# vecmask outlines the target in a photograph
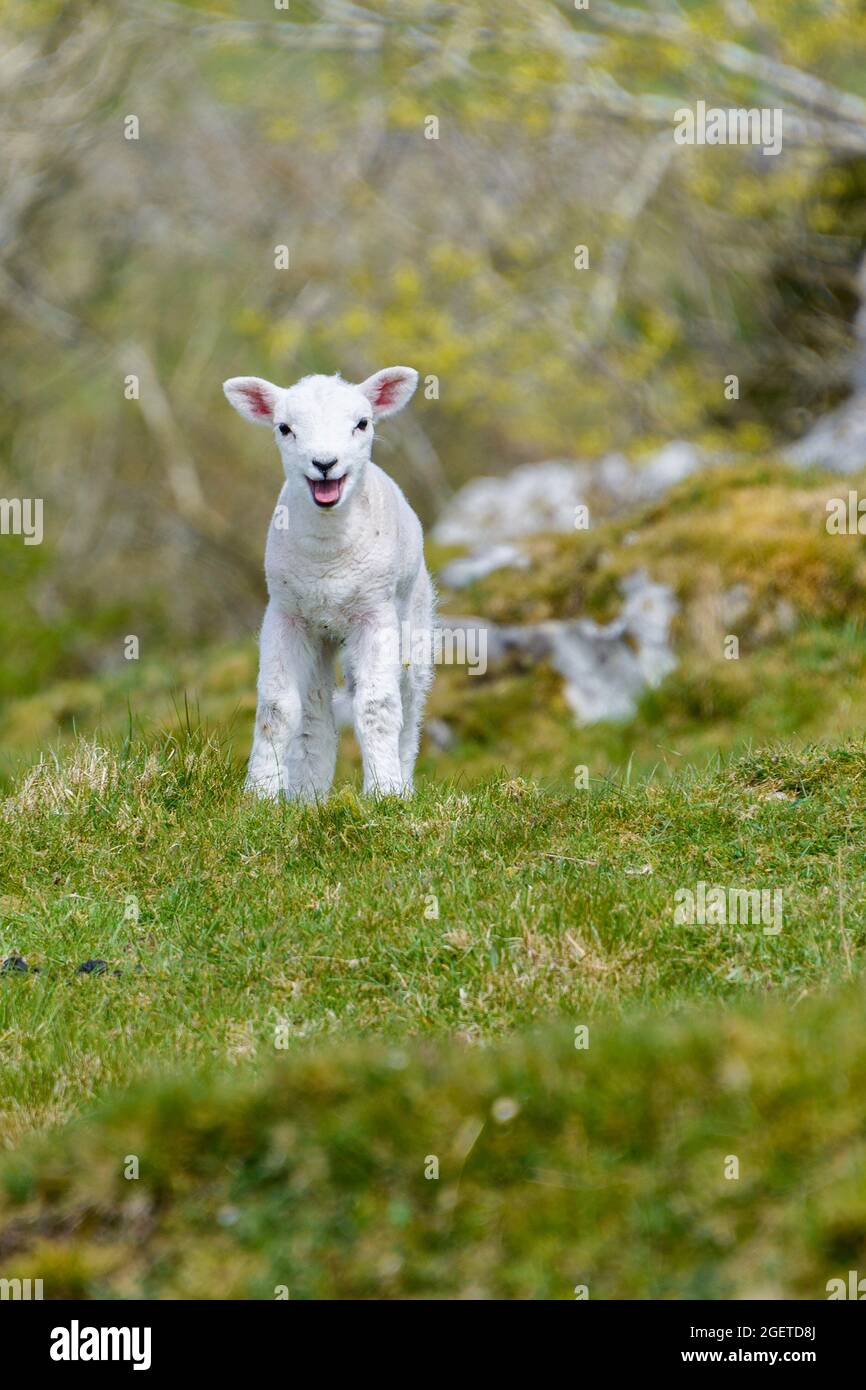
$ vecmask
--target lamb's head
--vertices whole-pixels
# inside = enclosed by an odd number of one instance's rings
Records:
[[[237,377],[225,381],[223,389],[229,401],[245,419],[272,427],[290,489],[307,505],[329,510],[343,506],[358,486],[371,453],[375,422],[401,409],[411,397],[419,380],[416,370],[399,366],[383,369],[356,386],[338,376],[311,375],[284,389],[258,377]]]

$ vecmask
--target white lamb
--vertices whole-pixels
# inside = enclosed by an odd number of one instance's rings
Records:
[[[355,386],[338,376],[309,375],[287,389],[255,377],[237,377],[224,382],[225,396],[245,419],[272,427],[286,477],[268,533],[265,562],[269,600],[261,632],[257,714],[246,785],[261,796],[312,799],[327,795],[334,775],[337,739],[332,703],[335,653],[340,647],[363,761],[365,793],[410,794],[423,708],[433,673],[428,659],[435,596],[424,561],[421,525],[396,483],[371,461],[374,422],[401,409],[410,400],[418,381],[415,369],[388,367]]]

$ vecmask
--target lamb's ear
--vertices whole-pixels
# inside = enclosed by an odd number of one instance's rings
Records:
[[[223,389],[228,400],[243,417],[251,422],[269,426],[273,424],[274,410],[281,393],[280,388],[263,379],[255,377],[235,377],[224,382]]]
[[[403,366],[394,366],[381,370],[360,384],[358,389],[365,394],[370,401],[374,420],[395,413],[404,407],[412,397],[418,383],[418,373],[414,369]]]

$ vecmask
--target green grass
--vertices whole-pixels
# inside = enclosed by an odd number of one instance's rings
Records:
[[[588,1048],[576,1050],[572,1023],[586,1016],[574,1005],[567,1023],[487,1048],[426,1043],[329,1045],[315,1053],[282,1053],[262,1070],[209,1082],[200,1076],[137,1088],[51,1139],[32,1143],[0,1168],[3,1275],[44,1279],[46,1297],[273,1298],[279,1286],[295,1298],[571,1298],[581,1285],[591,1298],[827,1298],[827,1283],[866,1263],[866,1054],[863,986],[851,986],[816,1000],[742,1004],[722,1014],[638,1017],[624,1025],[609,1018],[590,1024]]]
[[[620,578],[640,565],[677,592],[676,669],[628,723],[575,727],[554,671],[515,666],[478,678],[448,667],[438,672],[430,707],[456,737],[448,752],[424,742],[415,799],[378,802],[360,798],[357,751],[344,737],[334,795],[321,807],[259,804],[243,794],[242,775],[254,705],[253,641],[145,660],[6,700],[0,713],[6,795],[0,806],[0,957],[24,956],[31,970],[0,973],[0,1145],[11,1151],[0,1165],[0,1276],[45,1278],[49,1296],[267,1296],[284,1283],[294,1296],[568,1296],[584,1282],[593,1297],[823,1297],[825,1283],[866,1262],[861,958],[866,937],[866,675],[864,538],[826,536],[822,508],[836,483],[754,466],[691,479],[660,505],[581,537],[535,538],[530,572],[502,572],[443,604],[508,622],[615,612]],[[675,894],[698,884],[782,891],[784,928],[677,925]],[[724,593],[746,583],[739,661],[724,660]],[[137,1183],[122,1177],[127,1154],[142,1160]],[[590,1050],[574,1050],[574,1027],[589,1025]],[[439,1156],[440,1179],[424,1179],[424,1156]],[[740,1180],[723,1178],[728,1154],[741,1158]],[[107,961],[105,974],[77,974],[94,957]]]
[[[191,1063],[206,1070],[273,1055],[276,1026],[286,1024],[292,1049],[372,1033],[398,1041],[419,1033],[481,1042],[552,1016],[608,1018],[639,1005],[663,1009],[779,991],[796,999],[847,972],[866,935],[866,907],[859,889],[866,867],[866,750],[862,744],[760,755],[657,783],[602,780],[568,793],[509,778],[471,789],[427,787],[412,801],[366,802],[345,786],[321,807],[276,806],[247,798],[230,756],[214,740],[193,732],[185,738],[109,751],[83,743],[69,762],[35,770],[2,808],[0,939],[4,956],[19,954],[41,972],[0,976],[0,1136],[10,1143],[32,1127],[66,1118],[102,1092],[152,1070]],[[751,926],[690,928],[674,924],[675,892],[700,882],[783,890],[784,928],[776,937]],[[109,974],[79,976],[76,967],[94,957],[108,962]]]

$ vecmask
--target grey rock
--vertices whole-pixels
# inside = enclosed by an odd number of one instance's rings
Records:
[[[635,504],[655,500],[680,481],[707,465],[712,460],[686,441],[672,441],[640,461],[632,463],[623,454],[613,453],[596,462],[558,460],[522,465],[503,476],[472,479],[452,497],[432,533],[439,543],[476,546],[478,555],[489,555],[493,548],[542,531],[567,532],[574,529],[576,508],[583,504],[604,514],[615,514]],[[486,546],[479,548],[479,539],[483,538]]]
[[[474,479],[462,487],[449,502],[434,529],[433,536],[439,543],[475,546],[483,539],[487,544],[511,541],[522,536],[544,531],[568,531],[573,527],[575,506],[585,501],[590,475],[588,465],[559,460],[519,466],[503,477],[485,477]]]
[[[866,468],[866,389],[855,394],[841,405],[818,420],[807,433],[784,451],[783,458],[794,467],[818,467],[841,474],[851,474]]]
[[[443,586],[453,589],[459,589],[502,568],[513,568],[524,569],[529,566],[529,558],[517,546],[507,543],[501,543],[479,549],[467,556],[458,558],[446,564],[438,574],[438,578]]]
[[[518,656],[534,664],[546,659],[564,678],[566,699],[580,725],[606,720],[627,720],[633,716],[643,689],[657,686],[677,664],[670,643],[670,625],[679,605],[669,585],[653,582],[644,571],[635,571],[622,582],[624,602],[620,615],[605,625],[586,618],[568,621],[555,620],[519,626],[498,626],[476,617],[443,616],[441,622],[453,630],[486,629],[488,668],[495,668]]]

